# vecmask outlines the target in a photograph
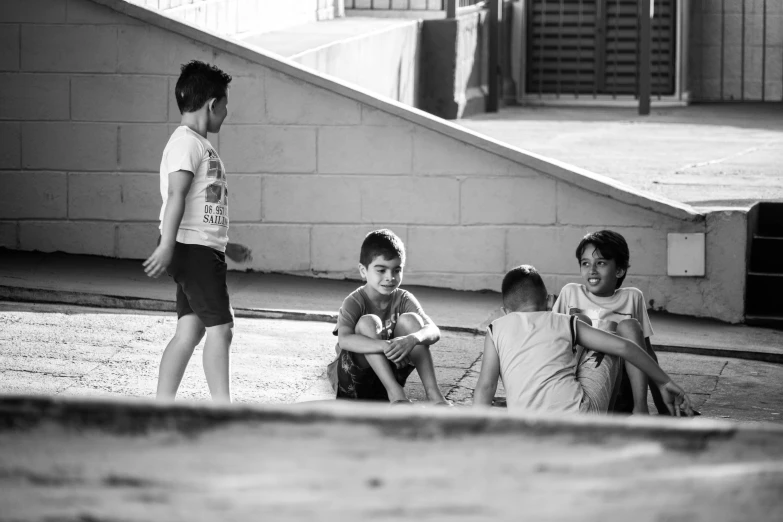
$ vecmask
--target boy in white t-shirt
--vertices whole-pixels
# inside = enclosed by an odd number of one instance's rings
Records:
[[[229,224],[227,180],[223,163],[207,138],[207,133],[218,133],[227,115],[228,90],[231,77],[216,67],[194,60],[182,66],[175,90],[175,97],[182,116],[180,125],[171,136],[164,150],[160,168],[160,187],[162,200],[159,246],[143,264],[148,277],[159,277],[165,270],[177,284],[176,304],[178,320],[176,333],[165,349],[160,363],[157,396],[161,399],[173,399],[194,349],[206,333],[203,360],[204,371],[213,401],[230,402],[229,356],[233,332],[233,314],[227,290],[225,253],[228,242],[227,232]]]
[[[657,362],[657,358],[649,339],[653,334],[646,308],[645,298],[639,289],[631,287],[621,288],[629,267],[630,252],[626,241],[619,233],[609,230],[602,230],[584,236],[577,247],[576,254],[584,284],[569,283],[563,288],[552,308],[554,312],[572,315],[595,327],[621,336],[646,349],[647,353]],[[632,364],[626,363],[621,370],[616,384],[615,399],[610,410],[619,413],[648,414],[647,396],[648,378]],[[587,351],[579,365],[600,369],[604,354]],[[670,414],[656,386],[652,383],[649,387],[659,413],[665,415]]]
[[[481,369],[474,396],[474,406],[490,407],[497,388],[498,377],[502,378],[507,394],[507,404],[510,412],[606,413],[611,399],[611,380],[617,373],[620,358],[632,363],[659,385],[665,403],[673,415],[693,415],[689,398],[642,348],[628,340],[592,327],[572,316],[547,311],[547,294],[545,285],[534,267],[523,265],[508,271],[502,283],[503,310],[506,315],[492,322],[487,331]],[[604,365],[612,369],[601,387],[583,387],[577,376],[577,344],[607,355]],[[589,372],[589,368],[579,368]]]

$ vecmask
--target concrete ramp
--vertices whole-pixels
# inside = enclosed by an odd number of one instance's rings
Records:
[[[748,219],[743,212],[698,213],[690,207],[645,194],[591,172],[515,148],[342,81],[327,78],[290,61],[122,0],[27,0],[0,11],[4,32],[0,90],[0,154],[6,188],[0,196],[0,245],[12,248],[143,259],[153,250],[158,236],[159,193],[158,174],[161,151],[180,118],[172,92],[181,64],[195,58],[215,63],[233,75],[228,119],[219,136],[210,136],[228,169],[230,190],[230,240],[252,248],[253,262],[228,267],[334,278],[356,277],[356,255],[363,235],[380,226],[390,226],[407,244],[406,283],[466,290],[498,289],[506,269],[526,262],[538,267],[552,293],[577,277],[578,267],[572,251],[586,232],[610,227],[622,233],[630,243],[632,268],[625,284],[642,289],[651,308],[736,322],[742,320]],[[669,234],[705,234],[702,250],[684,253],[685,259],[706,257],[705,272],[678,276],[669,269]]]
[[[775,521],[783,519],[783,429],[684,419],[616,419],[589,417],[521,417],[469,411],[413,410],[330,402],[290,407],[223,408],[139,402],[101,402],[22,397],[0,398],[0,502],[3,519],[19,521],[58,520],[188,521],[243,520],[552,520],[655,521],[659,520],[718,521],[738,520]]]

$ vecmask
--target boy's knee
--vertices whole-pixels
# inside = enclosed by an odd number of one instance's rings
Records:
[[[424,321],[420,315],[416,313],[408,312],[400,315],[398,318],[394,333],[395,337],[406,335],[417,332],[424,326]]]
[[[356,334],[375,339],[380,338],[383,328],[383,324],[381,320],[377,315],[372,314],[368,314],[361,317],[357,322],[354,330]]]
[[[208,336],[215,336],[223,338],[226,341],[231,342],[233,338],[233,322],[209,327],[206,330]]]
[[[642,327],[638,320],[632,318],[621,320],[617,326],[616,334],[621,337],[627,338],[633,336],[643,333]]]

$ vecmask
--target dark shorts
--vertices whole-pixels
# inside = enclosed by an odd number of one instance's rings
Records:
[[[355,354],[346,350],[342,350],[338,358],[337,371],[337,398],[377,401],[389,401],[387,391],[372,368],[361,368],[354,360]],[[408,377],[415,368],[411,364],[402,368],[397,368],[392,362],[388,360],[397,381],[403,387]]]
[[[225,260],[225,254],[212,248],[201,245],[185,244],[176,241],[173,258],[166,272],[177,282],[176,305],[178,319],[194,312],[206,327],[216,326],[233,322],[233,312],[230,305],[226,279],[227,266]]]

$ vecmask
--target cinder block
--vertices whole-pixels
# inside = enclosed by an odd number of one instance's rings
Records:
[[[415,172],[425,174],[444,174],[448,175],[465,174],[505,175],[512,174],[519,176],[534,176],[538,174],[533,170],[453,138],[422,128],[417,128],[413,136],[413,167]]]
[[[608,197],[598,195],[583,189],[560,182],[557,185],[557,223],[562,224],[608,228],[619,226],[663,227],[678,226],[679,222],[674,219],[637,206],[626,204]]]
[[[266,100],[267,116],[270,122],[274,123],[306,125],[311,124],[333,125],[352,124],[358,124],[361,120],[361,109],[358,103],[343,96],[335,94],[310,84],[276,73],[271,72],[267,75],[265,88],[256,92],[252,98],[248,97],[243,103],[248,104],[259,103],[261,99],[260,94],[264,95]]]
[[[13,221],[7,222],[0,222],[0,247],[15,249],[17,248],[17,223]]]
[[[162,154],[170,136],[167,125],[163,124],[150,125],[144,124],[124,124],[119,126],[119,166],[121,170],[128,172],[159,172]]]
[[[261,77],[268,73],[269,69],[240,57],[235,55],[214,49],[214,52],[210,59],[213,64],[225,72],[233,76],[252,76]]]
[[[108,256],[114,256],[115,232],[115,224],[104,222],[74,222],[52,221],[21,221],[19,231],[20,249],[25,250],[35,250],[45,252],[52,252],[59,251],[69,253]]]
[[[220,154],[229,172],[246,173],[274,173],[283,172],[306,173],[316,171],[316,129],[305,127],[259,126],[246,126],[224,125],[221,131],[221,141]]]
[[[411,269],[419,272],[490,273],[501,273],[505,267],[505,230],[499,227],[409,227],[408,236],[408,255]]]
[[[318,133],[318,172],[323,173],[356,174],[403,174],[411,172],[411,160],[412,150],[411,135],[407,129],[394,127],[358,126],[349,127],[320,127]]]
[[[265,93],[264,81],[263,77],[239,76],[234,76],[230,84],[227,122],[234,123],[262,124],[266,122],[264,97]],[[176,79],[172,79],[171,83],[170,94],[177,118],[180,116],[173,93]]]
[[[526,178],[467,178],[462,183],[460,194],[462,224],[550,224],[556,222],[556,181],[542,176]]]
[[[71,79],[71,116],[73,120],[134,122],[167,122],[167,113],[168,83],[166,77],[120,75],[122,76],[78,76]]]
[[[23,25],[22,29],[21,60],[21,69],[27,71],[56,72],[114,72],[117,67],[117,26],[67,25],[62,26],[48,25]]]
[[[66,21],[66,2],[59,0],[3,0],[3,9],[0,9],[0,23],[12,23],[16,22],[29,23],[62,23]]]
[[[32,120],[69,120],[69,77],[64,75],[40,74],[14,74],[0,74],[0,118],[5,119]]]
[[[163,74],[179,76],[181,65],[194,59],[210,63],[213,58],[212,49],[205,45],[197,43],[174,33],[150,26],[125,26],[119,28],[118,37],[118,71],[147,74]]]
[[[507,230],[506,245],[506,256],[505,271],[523,264],[529,264],[535,266],[541,273],[556,274],[579,274],[579,266],[574,254],[575,249],[583,236],[587,233],[587,229],[576,227],[514,227]]]
[[[229,242],[244,245],[251,249],[253,260],[249,267],[255,270],[268,271],[284,271],[288,272],[310,270],[310,227],[305,225],[276,225],[240,224],[229,227]],[[242,266],[248,269],[247,264]],[[230,262],[229,268],[233,267]]]
[[[413,223],[420,224],[457,224],[459,220],[459,181],[455,179],[424,177],[371,177],[361,179],[361,217],[363,222]]]
[[[77,24],[122,24],[141,25],[141,22],[131,17],[118,12],[106,7],[87,0],[67,0],[67,22]]]
[[[360,221],[361,213],[361,190],[359,185],[352,177],[290,176],[268,176],[264,178],[262,192],[262,210],[264,222],[320,223],[355,223]]]
[[[767,16],[767,26],[766,43],[769,48],[775,48],[783,45],[783,15],[779,14],[777,15]]]
[[[25,169],[45,169],[87,171],[111,171],[117,167],[117,126],[109,124],[85,123],[36,123],[22,123],[22,162]]]
[[[412,128],[412,124],[408,121],[404,119],[366,105],[361,105],[361,124],[370,126],[374,125],[388,127],[392,126]]]
[[[229,191],[229,209],[230,223],[245,222],[258,222],[262,221],[262,176],[253,174],[247,175],[229,174],[227,178]]]
[[[487,291],[500,292],[504,275],[504,273],[496,273],[494,274],[465,274],[463,278],[461,290],[470,291]],[[497,301],[498,307],[502,305],[502,302],[499,295]]]
[[[70,219],[95,219],[121,221],[156,221],[159,217],[162,200],[159,187],[159,176],[154,174],[70,173],[68,177],[68,215]]]
[[[17,169],[21,167],[21,124],[18,122],[0,122],[0,169]]]
[[[121,214],[120,219],[134,221],[155,221],[159,219],[162,202],[162,197],[160,191],[160,174],[133,174],[123,173],[117,175],[121,183]]]
[[[0,195],[0,219],[41,218],[66,218],[66,205],[67,191],[66,174],[57,172],[1,172],[0,176],[6,189]]]
[[[437,288],[445,288],[457,290],[464,290],[466,274],[456,273],[428,272],[421,272],[406,268],[403,283],[404,287],[417,286],[427,286]],[[422,305],[425,311],[431,315],[432,311],[428,309],[428,303],[425,299]],[[438,324],[437,318],[432,319]]]
[[[20,29],[18,25],[5,25],[0,33],[0,71],[17,71],[20,67],[20,39],[19,37]]]
[[[348,274],[355,278],[359,277],[358,267],[360,256],[361,245],[366,235],[371,231],[383,228],[390,228],[405,243],[407,243],[407,228],[402,226],[371,224],[373,225],[345,226],[314,225],[312,229],[311,240],[311,261],[312,269],[317,272],[338,272]]]
[[[68,173],[68,218],[73,219],[121,220],[123,212],[122,182],[118,174],[112,173]]]
[[[145,259],[149,257],[155,249],[157,245],[157,241],[160,234],[158,222],[152,223],[125,223],[117,225],[117,257],[128,259]]]

